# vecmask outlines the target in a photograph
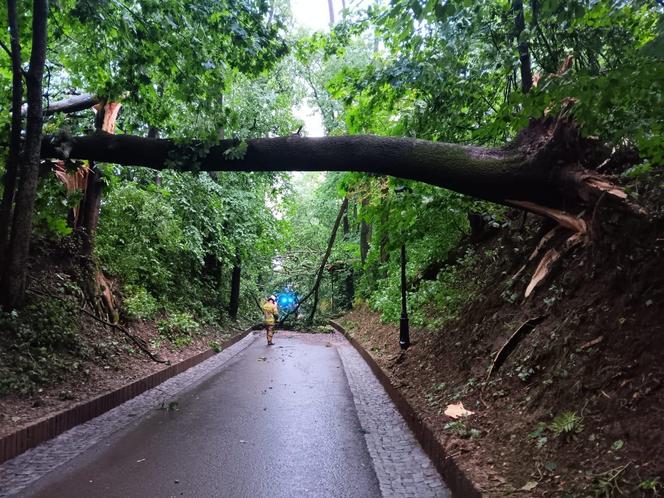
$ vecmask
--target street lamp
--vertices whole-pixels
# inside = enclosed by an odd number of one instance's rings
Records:
[[[405,350],[410,346],[409,327],[409,321],[407,307],[407,295],[406,272],[406,245],[402,233],[401,258],[401,307],[400,330],[400,335],[399,342],[401,349]],[[403,185],[395,187],[395,192],[399,194],[410,190],[409,188]]]

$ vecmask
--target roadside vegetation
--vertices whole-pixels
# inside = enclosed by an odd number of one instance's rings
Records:
[[[664,6],[658,0],[474,1],[391,0],[346,9],[327,32],[309,33],[295,26],[289,2],[254,0],[129,2],[11,0],[0,15],[6,29],[0,78],[2,175],[0,215],[0,420],[8,430],[70,403],[204,349],[219,349],[224,337],[261,321],[260,303],[269,294],[289,291],[301,301],[293,313],[282,313],[282,325],[310,330],[340,317],[402,389],[457,458],[475,454],[462,465],[483,490],[495,495],[656,496],[661,493],[664,458],[661,452],[661,312],[664,308],[662,187],[664,180]],[[413,348],[398,351],[402,245],[407,255],[405,272]],[[304,102],[320,115],[326,138],[311,143],[296,110]],[[446,406],[459,401],[477,415],[455,420],[445,415]],[[307,161],[307,154],[332,160],[305,166],[306,172],[288,172]],[[417,150],[406,142],[379,141],[385,137],[423,140]],[[267,146],[280,165],[272,170],[261,149]],[[365,143],[330,139],[372,134]],[[415,171],[426,171],[426,182],[413,181]],[[371,166],[352,161],[362,156]]]

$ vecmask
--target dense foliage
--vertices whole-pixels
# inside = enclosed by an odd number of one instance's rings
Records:
[[[180,2],[126,2],[64,1],[50,7],[45,104],[86,91],[106,101],[122,102],[115,132],[168,136],[179,139],[195,137],[211,145],[223,137],[247,138],[292,133],[301,123],[293,117],[293,108],[302,95],[294,83],[285,35],[289,9],[283,4],[258,0],[198,3],[194,6]],[[99,164],[104,189],[94,249],[95,265],[118,284],[113,287],[123,303],[121,314],[124,319],[152,319],[164,316],[165,330],[179,323],[223,323],[229,320],[230,280],[234,267],[241,268],[239,317],[255,317],[258,282],[269,271],[279,243],[279,222],[269,207],[280,205],[287,177],[274,174],[197,174],[170,172],[163,173]],[[66,239],[78,237],[74,220],[82,208],[84,193],[80,186],[73,189],[45,169],[37,194],[34,235],[66,244]],[[46,117],[45,133],[90,133],[94,128],[94,114],[85,110],[70,114],[57,114]],[[30,2],[19,2],[18,8],[23,52],[30,53]],[[11,72],[3,65],[0,91],[4,110],[11,100]],[[9,112],[2,113],[2,136],[8,137]],[[69,174],[85,164],[73,163],[64,165]],[[5,9],[0,15],[7,22]]]
[[[186,139],[195,137],[209,147],[222,138],[238,138],[237,146],[227,151],[228,158],[242,157],[247,138],[291,135],[302,125],[293,112],[304,101],[319,111],[327,135],[368,133],[487,145],[504,144],[533,118],[563,114],[574,118],[585,136],[599,136],[612,148],[639,151],[640,163],[630,174],[647,174],[662,164],[664,109],[661,90],[664,81],[662,8],[658,2],[593,0],[519,2],[499,0],[433,2],[421,0],[376,1],[365,9],[350,10],[329,33],[293,33],[288,3],[257,0],[185,3],[174,0],[118,2],[65,0],[50,11],[46,90],[47,103],[75,93],[90,92],[103,100],[123,103],[115,132]],[[400,248],[407,244],[411,319],[418,325],[435,326],[454,316],[461,304],[476,292],[480,280],[467,278],[477,255],[455,249],[470,235],[470,218],[493,227],[506,222],[505,209],[426,185],[361,174],[296,175],[245,173],[224,174],[156,172],[99,164],[105,187],[94,248],[95,265],[118,283],[123,319],[161,319],[165,336],[178,327],[193,330],[195,324],[224,322],[231,314],[232,275],[241,267],[240,317],[258,318],[257,299],[290,286],[302,297],[311,287],[343,196],[350,202],[320,286],[319,319],[338,313],[357,302],[367,301],[390,321],[400,314]],[[82,189],[68,189],[50,173],[44,173],[38,192],[34,234],[52,239],[77,237],[71,211],[82,204]],[[46,117],[46,133],[91,133],[95,126],[90,111]],[[19,2],[22,47],[29,52],[31,11],[27,2]],[[0,68],[0,100],[6,110],[11,99],[11,72]],[[182,157],[171,157],[175,170],[185,159],[195,172],[196,159],[184,145]],[[4,112],[0,120],[3,138],[8,136],[9,113]],[[81,164],[65,164],[72,172]]]
[[[652,165],[661,165],[664,151],[662,91],[664,79],[662,8],[656,2],[556,1],[511,2],[507,1],[445,2],[399,0],[377,3],[338,24],[329,36],[315,35],[299,41],[304,79],[313,89],[313,103],[318,105],[329,133],[347,132],[407,136],[452,142],[498,145],[510,139],[534,117],[561,114],[575,118],[585,136],[599,136],[617,149],[639,149],[642,165],[634,169],[635,174],[652,171]],[[341,191],[354,202],[354,241],[358,244],[361,221],[371,226],[371,245],[365,262],[361,262],[357,250],[352,258],[358,283],[356,299],[366,299],[389,320],[396,321],[400,313],[399,249],[402,242],[407,244],[411,312],[416,325],[435,326],[454,316],[458,309],[481,286],[481,278],[473,273],[475,255],[449,253],[469,231],[468,218],[479,214],[482,223],[497,226],[505,222],[505,210],[424,185],[413,184],[402,194],[395,193],[404,182],[353,174],[334,180]],[[310,205],[321,204],[333,188],[319,189],[320,201],[304,200],[299,208],[311,211]],[[523,64],[527,65],[534,84],[524,85]],[[311,247],[320,247],[325,241],[321,234]],[[524,45],[529,56],[526,64],[521,56]],[[432,267],[439,273],[422,278]],[[523,16],[523,27],[518,26],[519,10]]]

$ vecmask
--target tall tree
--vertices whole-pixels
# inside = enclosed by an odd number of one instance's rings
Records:
[[[366,263],[367,255],[368,255],[371,237],[371,225],[362,217],[360,224],[360,256],[362,267]],[[367,196],[364,196],[361,201],[362,211],[368,206],[369,200]]]
[[[11,52],[12,72],[12,113],[9,151],[4,179],[4,187],[2,200],[0,206],[0,261],[7,261],[8,253],[8,247],[14,198],[20,159],[22,121],[21,115],[23,92],[23,71],[22,66],[20,38],[16,0],[8,0],[7,5]],[[2,280],[2,270],[0,270],[0,280]]]
[[[513,9],[515,17],[515,36],[517,41],[520,61],[521,85],[521,89],[524,94],[529,92],[533,83],[529,46],[527,38],[527,33],[525,29],[525,20],[523,0],[513,0]]]
[[[345,297],[344,304],[349,310],[352,306],[355,291],[354,280],[354,273],[352,267],[344,265],[345,275],[343,279],[344,284],[344,293]],[[350,235],[350,226],[348,214],[348,209],[343,218],[343,238],[344,242],[348,242]]]
[[[241,261],[241,257],[239,251],[236,251],[231,278],[231,285],[229,303],[228,309],[230,318],[234,320],[237,319],[240,302],[240,296],[241,274],[242,270]]]
[[[8,259],[2,287],[3,294],[2,301],[4,306],[10,308],[18,307],[23,303],[27,274],[27,265],[32,225],[32,218],[37,189],[43,126],[42,83],[46,56],[47,40],[48,0],[33,0],[32,43],[29,68],[26,75],[27,98],[28,104],[25,138],[20,171],[20,176],[14,212]]]

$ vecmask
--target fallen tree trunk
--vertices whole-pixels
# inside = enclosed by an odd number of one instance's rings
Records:
[[[312,291],[314,294],[314,301],[307,323],[312,324],[314,320],[319,298],[319,291],[323,273],[332,250],[336,237],[337,232],[342,218],[348,207],[348,198],[344,197],[329,239],[327,248],[319,269],[317,275]]]
[[[337,232],[342,218],[348,207],[348,198],[344,197],[330,235],[325,253],[320,265],[317,270],[314,284],[311,289],[297,304],[295,308],[287,313],[284,317],[280,319],[278,326],[281,327],[288,317],[292,314],[297,314],[300,307],[303,304],[313,295],[315,296],[313,306],[310,314],[307,320],[307,324],[312,324],[314,319],[318,301],[319,290],[322,279],[323,273],[332,250],[336,237]]]
[[[578,212],[584,207],[593,204],[604,191],[618,197],[616,188],[600,175],[577,166],[581,148],[578,130],[570,124],[550,119],[535,122],[520,134],[514,142],[503,148],[485,148],[404,138],[371,136],[345,136],[310,138],[295,136],[249,140],[244,156],[234,160],[232,152],[238,141],[223,140],[216,146],[208,147],[199,143],[178,144],[171,140],[99,133],[78,137],[46,137],[42,151],[42,158],[55,158],[85,159],[157,169],[170,169],[214,171],[345,171],[349,170],[388,175],[425,182],[485,200],[529,210],[535,207],[541,215],[548,209]]]

